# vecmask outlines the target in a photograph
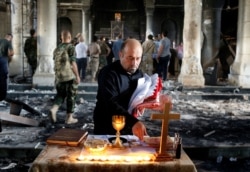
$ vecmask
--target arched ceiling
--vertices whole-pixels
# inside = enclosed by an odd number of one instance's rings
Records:
[[[120,12],[125,11],[132,11],[136,10],[144,9],[144,5],[143,0],[109,0],[93,0],[93,7],[98,11],[116,11]]]

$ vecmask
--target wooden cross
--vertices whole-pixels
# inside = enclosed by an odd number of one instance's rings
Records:
[[[151,119],[153,120],[157,119],[161,119],[162,121],[162,123],[161,138],[159,151],[156,158],[162,159],[170,157],[167,153],[166,151],[167,147],[167,143],[168,129],[168,124],[169,120],[174,119],[180,119],[180,114],[172,114],[168,113],[170,112],[171,103],[166,103],[162,114],[151,114]]]

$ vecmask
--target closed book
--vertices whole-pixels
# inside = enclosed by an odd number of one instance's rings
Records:
[[[46,141],[47,144],[57,144],[62,145],[75,146],[79,146],[79,145],[84,139],[88,134],[89,133],[85,130],[75,129],[64,128],[62,128],[58,130],[50,136],[48,138]]]

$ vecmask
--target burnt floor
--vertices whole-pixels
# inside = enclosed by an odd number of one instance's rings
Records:
[[[250,140],[250,136],[249,132],[250,128],[250,122],[249,91],[230,87],[207,87],[207,89],[199,90],[192,88],[186,89],[172,83],[165,85],[164,93],[172,97],[173,105],[173,111],[177,112],[181,114],[181,119],[177,121],[169,121],[169,135],[173,136],[177,131],[183,139],[183,147],[195,164],[199,172],[211,171],[230,172],[241,172],[250,171],[249,146]],[[95,101],[78,98],[75,115],[79,120],[78,124],[68,125],[64,125],[65,115],[65,104],[60,108],[58,114],[58,123],[54,125],[50,124],[48,112],[52,104],[53,96],[44,94],[38,92],[36,97],[19,96],[18,99],[32,107],[41,113],[34,114],[22,109],[19,116],[26,118],[37,120],[40,126],[34,127],[13,122],[2,121],[2,131],[0,134],[0,171],[27,171],[32,162],[45,145],[46,138],[58,129],[63,127],[70,128],[86,128],[91,134],[93,130],[92,112],[95,106]],[[160,136],[161,121],[154,120],[150,120],[151,111],[146,111],[140,119],[146,124],[149,136]],[[3,101],[0,104],[0,112],[10,113],[10,103]]]

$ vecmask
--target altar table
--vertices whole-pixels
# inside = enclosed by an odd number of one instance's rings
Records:
[[[47,145],[41,152],[38,156],[34,161],[28,172],[169,172],[167,171],[174,172],[197,172],[196,167],[185,152],[186,151],[182,150],[181,157],[180,159],[174,159],[170,161],[157,162],[155,161],[120,161],[92,160],[85,159],[83,160],[79,160],[80,155],[84,152],[84,148],[82,146],[76,147],[65,146],[57,145]],[[88,156],[85,152],[84,156]],[[138,148],[143,149],[144,148]]]

